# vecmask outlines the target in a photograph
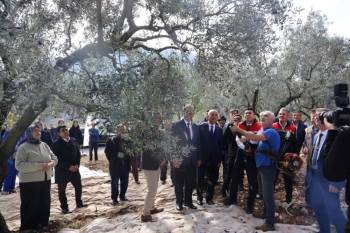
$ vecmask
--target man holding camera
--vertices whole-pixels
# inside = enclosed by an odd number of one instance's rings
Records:
[[[231,131],[229,127],[232,122],[234,122],[234,124],[239,124],[241,121],[241,116],[233,109],[232,108],[229,112],[229,122],[226,122],[224,128],[223,126],[223,130],[224,146],[225,146],[224,153],[224,164],[225,164],[223,172],[223,176],[224,180],[221,192],[223,197],[226,197],[229,190],[232,177],[233,169],[238,169],[233,167],[236,159],[237,149],[237,144],[235,140],[236,135]]]
[[[346,202],[348,206],[350,205],[350,156],[349,158],[350,150],[350,142],[349,144],[350,136],[350,128],[349,126],[343,130],[339,131],[333,125],[326,122],[326,126],[328,129],[328,135],[326,140],[329,150],[328,152],[326,148],[326,153],[324,169],[324,174],[326,178],[332,181],[341,181],[345,179],[347,180],[346,187]],[[347,214],[348,216],[348,222],[345,229],[345,233],[350,233],[350,221],[349,223],[350,215],[350,208],[348,208]]]
[[[324,176],[323,167],[328,165],[326,161],[325,162],[327,144],[326,140],[328,133],[325,123],[324,118],[325,109],[316,109],[316,124],[319,130],[315,137],[313,148],[308,160],[307,174],[305,178],[306,194],[306,199],[314,211],[320,228],[320,232],[325,233],[330,233],[330,223],[334,224],[338,233],[344,232],[346,223],[346,219],[341,209],[339,195],[339,193],[345,185],[345,181],[335,182],[331,182]]]
[[[255,151],[258,143],[247,139],[243,135],[239,140],[243,143],[244,147],[238,149],[235,161],[234,167],[232,170],[232,179],[230,187],[230,195],[225,201],[225,205],[235,204],[237,201],[237,195],[239,183],[240,173],[240,166],[245,170],[247,175],[249,188],[246,206],[245,207],[245,211],[249,214],[253,213],[254,206],[254,202],[258,191],[257,170],[255,162]],[[254,109],[249,108],[244,111],[245,121],[238,124],[238,127],[243,130],[256,134],[260,130],[262,126],[256,119]]]
[[[338,109],[334,111],[329,111],[324,114],[324,121],[325,125],[328,130],[328,134],[326,139],[325,160],[323,172],[326,178],[332,181],[340,181],[347,180],[346,187],[346,202],[349,207],[350,203],[350,156],[349,158],[350,150],[350,108],[348,108],[350,102],[348,94],[348,84],[338,84],[334,86],[334,97],[335,103]],[[348,221],[345,227],[345,232],[350,233],[350,209],[348,206]]]

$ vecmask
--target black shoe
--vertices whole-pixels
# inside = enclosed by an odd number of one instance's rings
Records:
[[[163,179],[161,182],[162,185],[165,185],[166,183],[165,179],[164,181]]]
[[[224,200],[224,205],[227,206],[233,205],[237,204],[237,202],[233,200],[231,200],[233,199],[229,197]]]
[[[197,209],[197,207],[191,203],[192,204],[185,204],[185,206],[191,209]]]
[[[178,211],[182,211],[183,210],[183,206],[181,205],[176,205],[176,210]]]
[[[114,205],[114,206],[119,204],[120,203],[116,200],[113,200],[112,204]]]
[[[66,214],[73,213],[67,208],[65,208],[61,210],[62,214]]]
[[[197,200],[197,204],[201,206],[203,205],[203,200]]]
[[[77,204],[77,208],[83,208],[89,206],[86,204],[82,204],[82,203],[78,205]]]
[[[214,202],[212,200],[208,200],[205,202],[209,205],[214,205]]]
[[[129,201],[126,197],[122,197],[121,199],[120,197],[120,201]]]
[[[260,230],[264,232],[269,231],[275,231],[275,229],[274,225],[270,225],[270,224],[265,223],[263,224],[254,228],[257,230]]]

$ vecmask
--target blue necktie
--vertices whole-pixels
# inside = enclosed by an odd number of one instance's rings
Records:
[[[317,163],[318,157],[317,157],[321,148],[321,139],[323,135],[321,132],[320,135],[319,135],[316,147],[313,148],[312,161],[312,167],[313,169],[317,169]]]
[[[190,128],[190,123],[187,123],[186,126],[186,130],[185,131],[187,135],[188,141],[191,141],[191,135],[190,130],[189,126]]]

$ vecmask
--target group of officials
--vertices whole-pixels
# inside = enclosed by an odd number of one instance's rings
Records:
[[[182,211],[184,206],[191,209],[197,209],[192,200],[192,192],[196,189],[197,203],[203,206],[203,199],[209,205],[213,205],[214,190],[219,178],[219,170],[222,163],[223,167],[223,185],[221,193],[225,198],[224,205],[237,204],[237,194],[240,188],[245,171],[248,182],[248,192],[245,209],[248,214],[254,213],[254,200],[259,196],[263,199],[265,224],[256,227],[257,230],[268,231],[275,231],[275,200],[274,196],[276,182],[283,181],[285,189],[285,197],[284,208],[290,208],[293,204],[293,187],[296,181],[295,177],[304,160],[300,158],[301,153],[306,156],[307,168],[305,183],[306,205],[312,208],[322,233],[330,233],[332,223],[338,233],[345,232],[346,218],[340,207],[339,193],[344,186],[346,182],[330,182],[324,177],[322,169],[325,157],[327,129],[325,123],[320,118],[320,114],[327,109],[316,109],[311,112],[311,126],[307,127],[301,120],[301,112],[294,112],[291,120],[288,108],[280,108],[277,119],[271,111],[264,111],[260,113],[260,121],[257,120],[255,111],[249,108],[244,111],[244,121],[236,110],[230,111],[230,120],[224,124],[219,124],[219,113],[215,110],[208,110],[205,121],[198,125],[193,122],[194,108],[189,105],[184,108],[183,119],[175,123],[169,128],[181,146],[190,148],[190,153],[181,159],[175,159],[171,160],[173,179],[176,197],[176,210]],[[163,211],[154,207],[155,190],[153,186],[152,198],[145,200],[145,206],[151,206],[153,211],[144,212],[141,217],[141,221],[152,221],[151,214]],[[159,160],[158,165],[162,166],[165,161]],[[157,183],[158,175],[152,182]],[[155,170],[155,175],[159,173]]]
[[[245,211],[249,214],[253,213],[255,200],[259,196],[263,199],[265,224],[256,227],[257,230],[268,231],[275,231],[275,186],[280,172],[285,188],[285,204],[288,209],[293,203],[293,189],[295,174],[288,166],[300,161],[299,156],[300,151],[307,156],[307,171],[305,183],[307,204],[313,209],[322,233],[330,233],[330,224],[334,224],[338,233],[344,232],[346,219],[340,208],[339,193],[346,182],[330,182],[324,176],[322,171],[327,132],[327,127],[319,118],[322,108],[311,113],[312,126],[307,127],[301,120],[301,112],[295,112],[291,121],[289,109],[283,108],[279,111],[277,120],[271,111],[260,112],[260,122],[256,117],[254,110],[249,108],[243,112],[243,119],[237,110],[229,111],[229,121],[219,124],[219,113],[215,110],[208,110],[204,123],[198,124],[193,123],[194,109],[191,105],[185,105],[183,119],[165,127],[174,136],[179,147],[185,147],[190,152],[180,158],[165,158],[161,148],[149,148],[142,150],[141,167],[144,172],[148,190],[145,199],[144,208],[141,218],[142,222],[152,221],[152,214],[161,212],[165,209],[155,207],[155,201],[160,175],[160,169],[170,162],[176,198],[176,210],[181,211],[185,208],[198,209],[192,199],[193,193],[196,189],[197,205],[203,205],[204,200],[207,205],[214,205],[215,186],[218,184],[220,168],[223,164],[223,185],[220,193],[225,198],[224,205],[237,204],[237,194],[242,188],[244,174],[247,174],[248,190]],[[55,177],[58,188],[59,198],[63,215],[70,213],[65,192],[68,183],[72,183],[75,189],[76,208],[86,207],[81,198],[82,186],[79,170],[80,156],[79,143],[74,137],[70,137],[67,127],[61,124],[57,129],[58,139],[52,146],[52,151],[46,144],[41,142],[41,125],[35,125],[28,131],[28,140],[17,149],[15,165],[19,172],[21,204],[21,231],[47,227],[50,210],[50,188],[51,171],[54,166],[56,171]],[[107,140],[105,151],[108,160],[111,179],[111,196],[114,206],[120,201],[128,201],[126,195],[128,184],[131,159],[123,145],[127,127],[121,124],[116,127],[116,136]],[[151,128],[152,134],[150,140],[160,140],[162,135],[161,126],[163,122],[160,115],[156,114]],[[287,168],[282,168],[280,161],[287,162]]]

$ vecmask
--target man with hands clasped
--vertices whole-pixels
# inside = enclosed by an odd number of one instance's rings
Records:
[[[188,146],[190,150],[189,154],[181,160],[176,160],[172,161],[173,165],[173,170],[175,187],[176,201],[176,209],[180,212],[183,208],[183,203],[187,208],[197,209],[192,200],[192,193],[195,186],[196,170],[201,165],[201,161],[199,151],[199,127],[191,121],[194,114],[194,108],[190,105],[186,105],[184,108],[184,118],[181,120],[173,124],[171,129],[174,136],[177,137],[179,146],[184,147]]]

